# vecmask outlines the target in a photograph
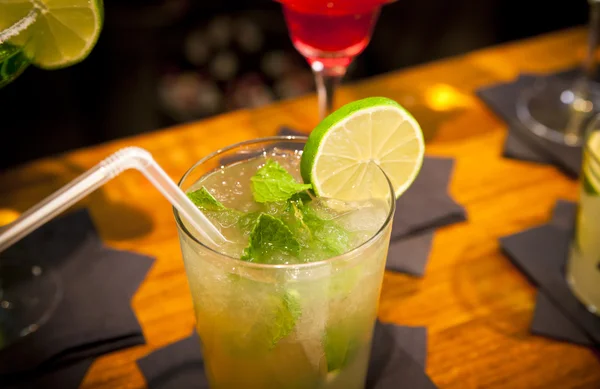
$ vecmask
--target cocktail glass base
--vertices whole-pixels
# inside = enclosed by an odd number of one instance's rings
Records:
[[[62,288],[60,280],[56,272],[49,268],[45,268],[41,266],[18,263],[12,264],[3,261],[0,265],[0,350],[38,330],[52,315],[62,298]]]
[[[553,142],[570,146],[581,146],[583,135],[583,129],[593,114],[599,110],[600,104],[600,85],[579,80],[574,83],[561,80],[557,78],[541,78],[530,88],[524,91],[517,100],[517,116],[523,125],[538,136]]]

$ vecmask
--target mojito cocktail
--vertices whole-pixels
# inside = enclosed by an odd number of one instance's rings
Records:
[[[218,247],[210,247],[176,214],[182,251],[194,305],[208,379],[213,389],[278,389],[364,389],[372,336],[390,237],[397,189],[404,190],[417,172],[422,160],[422,141],[411,123],[401,126],[403,112],[398,107],[383,105],[380,113],[367,109],[366,116],[350,110],[351,121],[343,120],[343,134],[331,129],[340,128],[333,119],[314,131],[307,143],[305,138],[276,137],[242,143],[213,154],[202,160],[186,173],[179,185],[221,231],[228,242]],[[350,149],[345,145],[354,126],[358,137],[371,136],[370,148],[364,155],[346,156]],[[390,122],[391,130],[371,134],[363,128],[367,119],[385,127]],[[387,170],[404,179],[391,180],[383,170],[387,163]],[[379,154],[377,165],[369,155],[371,149]],[[403,142],[393,143],[399,130]],[[361,138],[352,143],[367,144]],[[344,136],[346,140],[337,141],[336,136]]]
[[[575,233],[571,246],[570,254],[567,266],[567,279],[574,293],[579,299],[592,313],[599,314],[600,304],[600,133],[598,125],[598,117],[593,122],[584,149],[584,155],[581,175],[580,196],[576,220]]]

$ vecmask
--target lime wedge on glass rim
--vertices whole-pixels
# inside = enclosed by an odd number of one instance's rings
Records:
[[[313,189],[318,196],[334,198],[348,201],[365,199],[369,197],[385,196],[389,192],[388,183],[381,171],[383,170],[394,187],[396,198],[400,197],[413,182],[420,170],[423,161],[425,146],[421,128],[414,118],[395,101],[382,97],[372,97],[350,103],[338,109],[323,120],[311,133],[304,149],[301,161],[301,171],[303,179],[313,185]],[[371,193],[363,193],[366,187],[371,188]]]
[[[600,159],[600,132],[594,132],[589,135],[584,152],[584,160],[582,165],[583,185],[584,189],[588,194],[597,196],[600,195],[600,163],[598,162]]]
[[[26,55],[36,66],[46,69],[54,69],[66,67],[82,61],[90,53],[98,38],[101,30],[103,18],[103,7],[102,0],[0,0],[0,32],[4,33],[9,32],[8,43],[23,48]]]

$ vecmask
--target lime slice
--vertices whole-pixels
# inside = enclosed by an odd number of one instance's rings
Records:
[[[312,132],[305,146],[301,161],[301,171],[304,181],[312,183],[316,195],[350,201],[364,199],[370,197],[381,197],[389,194],[389,186],[387,180],[381,171],[383,170],[394,187],[396,197],[402,195],[415,179],[422,165],[424,154],[424,140],[420,126],[412,116],[395,101],[381,97],[372,97],[350,103],[342,107],[324,119]]]
[[[585,153],[584,151],[583,169],[583,185],[584,189],[588,194],[595,195],[600,195],[600,164],[598,163],[600,159],[600,132],[593,132],[588,138]]]
[[[101,30],[103,15],[103,9],[102,0],[0,0],[0,31],[12,31],[9,38],[10,43],[25,48],[25,53],[36,66],[46,69],[53,69],[65,67],[81,61],[87,57],[97,40]]]

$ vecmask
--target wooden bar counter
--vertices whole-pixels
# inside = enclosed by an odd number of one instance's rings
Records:
[[[405,325],[426,326],[429,332],[427,373],[441,389],[513,388],[600,389],[600,361],[589,349],[532,335],[529,331],[536,291],[525,278],[499,251],[498,238],[546,222],[556,199],[577,200],[577,184],[553,167],[501,158],[501,149],[507,133],[505,123],[493,114],[474,94],[477,88],[516,78],[520,72],[552,72],[577,65],[585,53],[586,30],[577,28],[491,48],[345,85],[337,94],[337,105],[367,96],[380,95],[395,99],[412,112],[426,133],[427,155],[453,157],[457,161],[449,189],[453,197],[467,209],[469,221],[440,229],[436,232],[426,276],[422,279],[386,272],[379,311],[379,319]],[[145,382],[134,361],[155,349],[187,336],[194,327],[194,316],[171,207],[140,173],[127,172],[81,202],[79,207],[88,207],[105,243],[110,246],[153,256],[157,260],[131,303],[142,325],[148,344],[99,357],[89,370],[81,389],[146,388]],[[0,213],[5,216],[23,211],[111,153],[124,146],[134,145],[148,149],[176,182],[193,163],[218,148],[241,141],[275,134],[279,126],[286,125],[308,132],[317,122],[317,101],[313,95],[253,110],[242,110],[205,120],[80,150],[38,161],[0,174]]]

